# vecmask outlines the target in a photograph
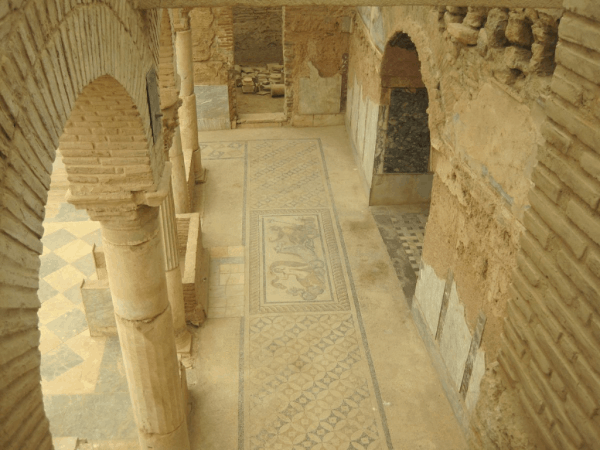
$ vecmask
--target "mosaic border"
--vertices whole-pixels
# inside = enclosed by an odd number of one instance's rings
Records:
[[[251,211],[250,216],[249,282],[250,314],[257,314],[291,312],[305,312],[312,313],[336,311],[347,311],[351,309],[347,286],[340,255],[340,250],[329,208],[320,208],[316,209],[295,209],[257,210]],[[329,257],[330,269],[337,299],[336,303],[327,303],[310,302],[294,305],[268,305],[261,304],[261,265],[260,250],[261,244],[260,235],[260,218],[264,215],[301,215],[304,214],[316,214],[320,216],[325,234],[326,249]]]

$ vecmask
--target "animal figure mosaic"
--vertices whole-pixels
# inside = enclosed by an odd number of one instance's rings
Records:
[[[320,234],[315,217],[299,217],[300,224],[270,218],[269,223],[279,223],[268,227],[272,235],[269,241],[277,243],[274,249],[278,254],[286,254],[295,256],[296,261],[292,260],[281,260],[275,261],[269,266],[270,273],[276,277],[270,283],[275,287],[295,296],[299,296],[306,301],[314,301],[325,291],[326,275],[326,264],[318,255],[315,249],[314,240],[320,238]]]

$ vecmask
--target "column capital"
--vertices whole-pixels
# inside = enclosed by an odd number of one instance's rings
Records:
[[[176,33],[177,32],[187,31],[191,30],[190,19],[190,11],[194,8],[179,8],[173,10],[173,27]]]
[[[168,194],[170,187],[171,172],[172,168],[171,163],[167,161],[164,165],[160,180],[153,191],[124,191],[108,193],[103,192],[91,193],[85,195],[72,193],[71,189],[67,190],[66,200],[78,209],[86,209],[91,219],[91,220],[103,222],[125,222],[130,221],[135,222],[139,220],[140,216],[141,206],[145,206],[156,207],[160,206]]]

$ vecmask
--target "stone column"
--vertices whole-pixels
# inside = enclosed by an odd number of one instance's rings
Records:
[[[179,365],[177,357],[171,309],[168,299],[161,238],[158,207],[138,206],[136,210],[123,215],[128,218],[101,221],[102,237],[117,326],[127,380],[142,449],[165,450],[186,450],[190,448]]]
[[[192,43],[192,35],[189,25],[189,14],[184,21],[186,29],[176,33],[176,40],[177,70],[181,80],[180,97],[183,103],[179,110],[182,146],[184,152],[191,152],[194,166],[194,174],[196,183],[200,183],[204,181],[204,171],[201,161],[201,156],[198,141],[198,134],[196,100],[194,89]]]
[[[191,347],[191,335],[186,328],[185,309],[181,272],[179,263],[178,248],[178,241],[175,210],[173,195],[173,190],[169,188],[169,193],[163,202],[160,208],[160,216],[163,246],[165,258],[165,269],[168,298],[171,308],[177,353],[190,353]]]
[[[175,209],[175,214],[190,213],[190,202],[188,190],[184,159],[183,156],[180,127],[177,127],[175,131],[171,147],[169,151],[169,159],[172,164],[172,186]]]

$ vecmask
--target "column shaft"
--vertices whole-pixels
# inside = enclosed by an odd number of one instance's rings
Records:
[[[142,449],[165,450],[185,450],[190,449],[179,365],[177,358],[171,310],[167,297],[167,285],[164,273],[164,259],[157,208],[143,206],[138,209],[136,221],[101,222],[103,243],[117,326],[127,380]]]
[[[172,164],[172,180],[173,194],[176,214],[186,213],[190,213],[190,202],[184,159],[183,155],[180,131],[180,127],[176,127],[172,145],[169,151],[169,159]]]
[[[194,91],[193,63],[192,48],[192,37],[191,30],[185,30],[176,32],[177,69],[181,79],[181,84],[180,97],[183,103],[179,110],[179,114],[181,130],[181,135],[183,151],[191,153],[194,166],[194,175],[196,183],[204,181],[204,171],[202,167],[200,151],[198,141],[198,133],[196,103],[196,99]]]
[[[184,297],[178,251],[179,246],[178,241],[176,219],[172,187],[169,191],[160,208],[160,216],[163,246],[165,258],[165,268],[168,297],[172,312],[175,337],[178,353],[189,353],[191,349],[191,336],[186,327]]]

